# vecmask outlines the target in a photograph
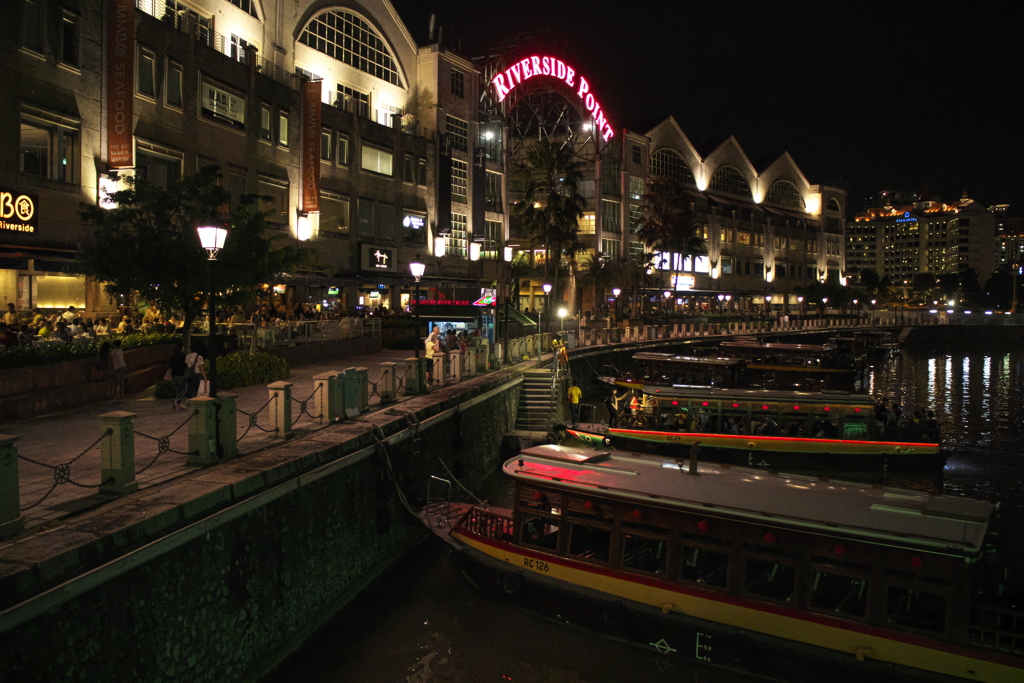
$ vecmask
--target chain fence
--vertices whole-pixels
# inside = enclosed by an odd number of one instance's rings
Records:
[[[247,417],[247,425],[246,429],[241,436],[237,438],[236,442],[241,442],[249,434],[250,430],[254,427],[258,430],[265,433],[272,433],[276,431],[274,428],[264,428],[258,424],[258,416],[278,399],[276,395],[271,398],[262,406],[257,410],[251,413],[237,408],[237,412]]]
[[[322,390],[322,386],[318,385],[314,389],[308,398],[304,400],[297,399],[293,396],[290,397],[292,401],[299,404],[299,411],[294,418],[291,425],[293,428],[304,414],[313,420],[319,420],[323,413],[314,415],[308,411],[309,403]],[[253,424],[250,419],[250,424]]]
[[[135,435],[157,442],[157,454],[147,465],[136,471],[136,475],[142,474],[155,464],[163,454],[168,452],[188,456],[195,455],[196,451],[181,451],[170,448],[170,439],[200,413],[198,408],[190,413],[182,423],[168,434],[161,437],[155,437],[136,430]]]
[[[52,470],[54,479],[53,483],[48,490],[41,498],[31,505],[20,508],[20,512],[26,512],[40,505],[60,486],[64,484],[70,484],[77,487],[89,489],[101,486],[103,482],[90,485],[77,482],[71,478],[71,466],[100,444],[103,439],[113,435],[113,428],[108,428],[99,437],[76,456],[66,463],[52,465],[38,461],[20,454],[18,456],[20,460]]]

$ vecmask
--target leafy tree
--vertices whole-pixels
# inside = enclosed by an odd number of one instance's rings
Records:
[[[229,231],[225,246],[218,255],[215,286],[218,293],[218,303],[225,306],[239,305],[253,300],[257,287],[280,273],[291,270],[304,262],[308,253],[296,245],[279,245],[285,236],[264,237],[267,213],[259,209],[259,202],[270,199],[254,195],[243,195],[234,211],[226,211],[231,195],[216,183],[221,176],[217,166],[209,166],[194,175],[183,176],[166,190],[148,181],[132,178],[127,179],[127,188],[110,195],[118,207],[108,210],[85,204],[78,213],[85,224],[93,226],[93,234],[79,245],[76,264],[69,268],[71,272],[100,280],[108,297],[137,294],[143,299],[154,302],[163,310],[180,312],[183,316],[188,342],[188,332],[202,310],[210,287],[210,273],[207,254],[199,242],[195,228],[204,223],[225,226]]]
[[[560,300],[559,274],[558,267],[564,253],[572,263],[575,254],[585,248],[578,238],[578,222],[586,205],[586,200],[578,191],[583,176],[580,164],[573,160],[571,150],[566,146],[542,140],[527,149],[525,166],[515,177],[525,187],[523,199],[514,205],[511,215],[537,240],[543,241],[546,253],[544,268],[546,280],[550,274],[554,276],[552,301]]]
[[[861,284],[867,292],[877,294],[879,291],[882,280],[878,274],[874,269],[867,268],[863,268],[859,271],[859,275]]]
[[[705,255],[707,251],[704,241],[698,231],[701,226],[695,213],[691,208],[692,199],[686,187],[681,181],[667,177],[658,176],[651,179],[646,192],[643,196],[643,215],[638,221],[637,235],[649,249],[664,253],[678,253],[687,256]],[[675,262],[669,262],[669,268],[672,276],[676,275]]]
[[[604,305],[604,294],[606,287],[610,284],[615,270],[615,266],[608,257],[598,252],[587,261],[582,272],[582,280],[593,286],[593,298],[595,310],[595,316],[600,316]]]

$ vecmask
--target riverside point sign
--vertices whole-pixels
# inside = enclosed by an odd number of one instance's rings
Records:
[[[596,129],[607,143],[614,134],[614,130],[607,120],[599,103],[591,91],[589,82],[573,68],[557,58],[545,56],[531,56],[514,63],[503,72],[497,74],[492,80],[493,95],[498,102],[502,102],[517,85],[533,77],[551,77],[560,81],[573,90],[586,108],[593,116]]]

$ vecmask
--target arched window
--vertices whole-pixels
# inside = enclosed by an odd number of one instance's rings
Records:
[[[671,148],[661,148],[652,154],[650,158],[650,169],[652,175],[672,178],[692,186],[696,185],[692,172],[680,154]]]
[[[839,202],[835,198],[831,198],[828,202],[826,207],[828,211],[832,211],[838,213],[841,211]]]
[[[315,16],[304,29],[300,37],[300,42],[357,69],[395,85],[404,87],[398,68],[398,64],[383,41],[372,26],[352,12],[341,10],[327,10]]]
[[[232,4],[246,12],[255,18],[260,20],[260,15],[257,8],[257,0],[227,0]]]
[[[796,186],[788,180],[777,180],[770,188],[766,197],[767,202],[795,208],[805,210],[806,206],[802,196]]]
[[[710,189],[742,196],[747,197],[752,197],[752,193],[748,184],[742,175],[736,168],[729,166],[723,166],[716,171],[712,177],[710,184]]]

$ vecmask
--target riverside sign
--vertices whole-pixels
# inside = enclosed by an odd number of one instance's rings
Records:
[[[492,80],[493,96],[501,103],[517,85],[533,77],[552,77],[562,82],[574,91],[593,118],[596,128],[606,142],[614,136],[614,130],[608,121],[599,103],[591,91],[589,82],[573,68],[557,58],[545,56],[530,56],[511,65],[503,72],[497,74]]]

